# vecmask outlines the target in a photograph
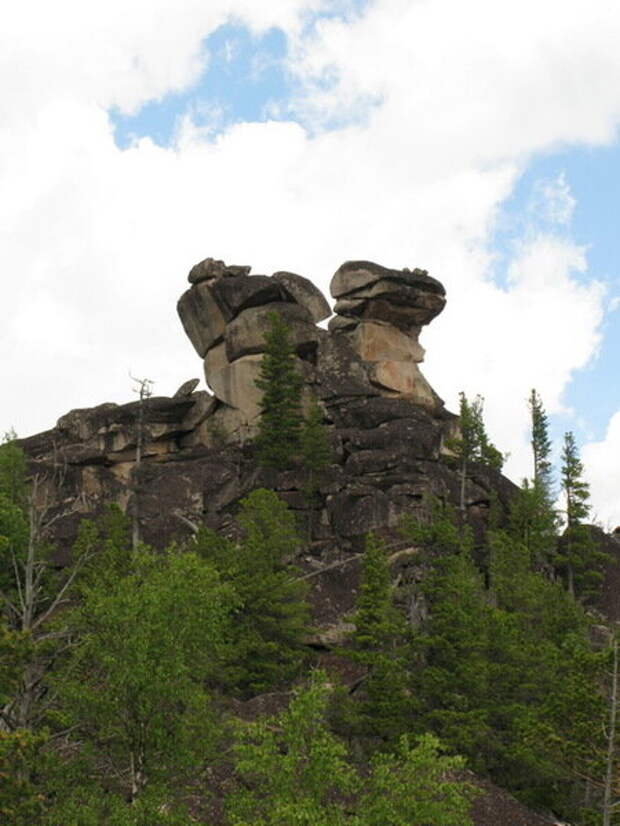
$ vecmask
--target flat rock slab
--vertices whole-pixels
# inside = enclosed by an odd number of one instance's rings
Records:
[[[307,309],[310,313],[314,322],[317,323],[327,318],[331,315],[331,309],[327,301],[320,290],[308,279],[302,276],[288,272],[280,271],[273,274],[272,278],[279,283],[291,297],[295,301]]]
[[[203,282],[197,284],[185,292],[181,297],[177,305],[177,311],[184,329],[187,335],[199,356],[203,358],[208,350],[223,336],[226,324],[226,319],[208,284]]]
[[[315,325],[310,312],[305,306],[288,302],[273,302],[265,305],[249,308],[243,311],[227,326],[224,337],[227,357],[230,362],[245,355],[257,354],[265,351],[267,335],[271,327],[271,315],[275,313],[284,320],[289,330],[289,340],[296,350],[301,353],[315,347],[320,333]]]
[[[370,261],[347,261],[335,272],[330,285],[331,295],[336,299],[349,293],[375,283],[385,278],[393,279],[417,289],[445,296],[445,290],[442,283],[428,275],[427,271],[419,269],[409,270],[399,270],[387,268]]]

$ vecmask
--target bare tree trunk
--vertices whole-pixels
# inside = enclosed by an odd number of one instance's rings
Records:
[[[460,475],[460,489],[459,508],[464,518],[465,512],[465,500],[466,488],[467,466],[465,459],[464,458],[461,464]]]
[[[132,550],[136,550],[140,541],[139,508],[139,498],[138,494],[139,480],[139,472],[142,456],[144,437],[144,400],[152,395],[152,381],[148,379],[137,379],[130,375],[131,379],[139,385],[134,389],[139,395],[139,399],[136,440],[136,449],[135,462],[132,474],[133,480],[132,534]]]

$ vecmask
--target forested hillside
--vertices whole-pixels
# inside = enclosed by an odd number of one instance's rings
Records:
[[[530,394],[532,472],[519,488],[500,475],[504,456],[486,431],[483,399],[461,395],[459,417],[448,414],[432,391],[416,398],[378,394],[345,342],[322,337],[307,351],[307,320],[300,339],[273,309],[266,317],[255,385],[258,414],[250,432],[224,432],[231,412],[184,385],[175,399],[152,399],[143,380],[137,403],[71,412],[50,432],[21,441],[9,434],[0,448],[1,655],[0,684],[0,811],[4,822],[21,826],[150,826],[199,823],[215,826],[492,826],[527,826],[564,821],[578,826],[613,825],[619,788],[617,598],[618,540],[589,525],[588,489],[574,437],[566,433],[559,469],[554,469],[544,403],[536,391]],[[428,294],[427,276],[416,271],[404,286]],[[305,374],[299,348],[316,363],[311,383]],[[371,333],[353,325],[366,348]],[[268,278],[258,284],[272,298]],[[385,316],[386,302],[374,305]]]

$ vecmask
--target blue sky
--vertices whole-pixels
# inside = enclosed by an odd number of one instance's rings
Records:
[[[64,12],[26,0],[6,15],[0,35],[4,118],[0,135],[0,203],[0,261],[11,311],[0,347],[6,401],[0,411],[0,431],[14,426],[22,435],[47,429],[69,408],[128,399],[127,370],[155,379],[157,392],[165,394],[202,369],[179,328],[175,305],[190,266],[210,254],[264,273],[286,268],[309,276],[327,294],[331,274],[347,258],[368,258],[392,266],[423,266],[447,284],[449,308],[424,335],[427,378],[453,409],[460,389],[484,395],[489,431],[501,449],[511,454],[507,473],[517,480],[530,469],[525,398],[535,385],[550,411],[556,442],[568,428],[576,431],[589,471],[600,518],[620,522],[620,384],[616,377],[620,342],[620,257],[617,208],[620,185],[620,6],[571,0],[558,9],[538,1],[368,0],[209,0],[110,0],[88,4],[62,0]]]

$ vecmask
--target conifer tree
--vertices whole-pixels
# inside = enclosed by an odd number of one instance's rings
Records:
[[[290,341],[288,326],[276,312],[269,314],[270,328],[265,337],[265,350],[261,364],[260,375],[255,384],[263,393],[260,406],[259,430],[256,440],[258,458],[261,465],[278,469],[287,469],[299,451],[300,431],[302,422],[301,403],[302,379],[297,369],[294,348]]]
[[[466,482],[471,463],[483,464],[498,470],[502,469],[504,458],[502,454],[489,440],[483,418],[484,399],[478,395],[471,403],[463,391],[459,395],[459,423],[461,434],[452,446],[456,453],[459,461],[460,475],[460,511],[465,512],[465,504]]]
[[[530,553],[532,561],[539,567],[550,569],[553,564],[557,548],[557,514],[554,508],[552,466],[550,461],[551,443],[548,433],[547,417],[540,396],[533,388],[528,399],[531,420],[531,443],[533,455],[534,472],[532,482],[524,478],[519,494],[512,503],[511,512],[511,525],[516,538],[525,544]]]
[[[323,412],[316,398],[313,398],[308,412],[303,422],[300,437],[301,456],[303,465],[307,475],[305,490],[306,496],[311,500],[315,497],[320,481],[321,472],[329,465],[331,458],[331,452],[327,430],[323,422]]]
[[[534,483],[545,491],[546,495],[549,500],[553,499],[552,490],[552,468],[550,460],[551,448],[551,443],[548,433],[548,421],[541,398],[535,389],[532,389],[528,400],[528,404],[531,416],[531,441],[534,463]]]
[[[573,432],[566,432],[562,454],[561,482],[565,497],[566,528],[562,541],[558,560],[566,572],[566,582],[569,593],[574,596],[587,597],[595,591],[602,578],[602,568],[607,556],[597,550],[585,522],[590,512],[589,495],[589,486],[583,478],[584,468],[580,458]]]
[[[303,643],[308,624],[308,609],[305,600],[305,583],[296,578],[292,562],[300,543],[293,514],[272,490],[257,489],[242,501],[238,521],[245,535],[238,544],[205,529],[198,534],[192,547],[216,566],[223,580],[231,584],[235,592],[235,604],[229,644],[234,653],[227,667],[220,671],[219,682],[238,695],[250,697],[282,685],[295,676],[306,653]]]
[[[367,673],[363,686],[364,701],[355,701],[350,710],[352,724],[358,735],[379,737],[384,740],[393,740],[405,731],[409,702],[407,690],[406,647],[409,635],[405,620],[395,606],[387,553],[384,542],[372,534],[368,534],[362,562],[361,581],[354,618],[355,628],[351,641],[353,648],[351,656],[366,668]]]

